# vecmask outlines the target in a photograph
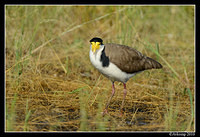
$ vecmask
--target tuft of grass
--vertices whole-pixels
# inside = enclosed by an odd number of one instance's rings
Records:
[[[24,131],[29,131],[28,122],[29,119],[31,115],[31,110],[28,110],[28,100],[27,98],[26,105],[26,111],[25,116],[24,127]]]
[[[86,86],[82,87],[81,87],[74,90],[70,92],[67,93],[72,94],[79,92],[83,91],[82,90],[86,88]]]
[[[170,91],[169,100],[169,107],[166,106],[167,110],[167,113],[165,115],[165,129],[168,131],[179,131],[180,129],[179,125],[178,127],[178,121],[177,123],[178,119],[177,121],[178,115],[178,111],[179,113],[180,104],[178,100],[177,103],[174,109],[174,105],[173,92],[174,91]]]
[[[98,112],[97,110],[95,125],[96,123],[96,131],[106,131],[106,124],[105,124],[107,120],[107,119],[102,116],[103,104],[104,103],[99,103],[98,106]]]
[[[15,39],[18,39],[18,40],[15,41],[15,47],[16,51],[15,54],[16,58],[16,62],[19,62],[20,58],[21,60],[22,54],[22,49],[21,45],[22,39],[22,35],[19,39],[18,38]],[[22,65],[23,64],[19,63],[15,66],[16,71],[14,71],[18,73],[16,73],[18,78],[19,75],[21,75],[22,71]]]
[[[188,93],[190,102],[191,114],[190,120],[187,127],[187,131],[190,131],[191,127],[194,128],[192,127],[194,124],[194,109],[193,105],[194,107],[193,102],[193,98],[191,90],[188,88],[185,89],[189,92]]]
[[[6,131],[14,131],[15,128],[14,127],[16,123],[16,106],[17,96],[17,92],[16,94],[15,92],[14,97],[11,104],[11,108],[9,109],[8,110],[8,105],[6,105]]]
[[[90,129],[90,125],[88,123],[88,112],[87,108],[88,110],[87,103],[85,103],[86,95],[88,93],[81,91],[83,92],[79,92],[80,102],[80,129],[78,130],[83,131],[88,131]]]
[[[156,43],[156,53],[160,54],[159,45],[160,44]],[[160,62],[160,58],[157,54],[157,61]]]
[[[68,71],[70,70],[69,67],[69,58],[70,57],[66,56],[65,63],[65,69],[67,73],[71,73]]]

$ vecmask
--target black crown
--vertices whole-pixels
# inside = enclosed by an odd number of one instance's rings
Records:
[[[91,39],[90,42],[98,42],[103,43],[103,40],[101,38],[95,37]]]

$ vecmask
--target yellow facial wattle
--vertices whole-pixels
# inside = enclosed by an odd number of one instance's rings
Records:
[[[95,53],[97,49],[98,50],[100,47],[100,42],[91,42],[92,46],[92,52]]]

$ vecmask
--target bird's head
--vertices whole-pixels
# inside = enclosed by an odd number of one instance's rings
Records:
[[[101,38],[95,37],[90,40],[91,45],[92,49],[91,47],[93,53],[97,52],[95,51],[98,50],[99,50],[101,46],[102,44],[103,46],[103,40]]]

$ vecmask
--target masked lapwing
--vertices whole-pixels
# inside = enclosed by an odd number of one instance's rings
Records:
[[[105,76],[112,81],[112,92],[111,96],[108,101],[104,111],[103,110],[103,115],[106,113],[111,100],[115,93],[115,89],[114,82],[117,81],[122,82],[124,87],[124,92],[122,104],[120,109],[122,113],[122,110],[124,105],[124,101],[127,93],[126,86],[126,82],[132,77],[138,73],[149,69],[158,69],[162,68],[162,65],[158,62],[151,58],[144,55],[138,51],[130,47],[123,45],[108,43],[110,44],[103,44],[103,40],[101,38],[95,37],[90,40],[91,45],[90,46],[90,53],[89,51],[90,60],[94,67]]]

